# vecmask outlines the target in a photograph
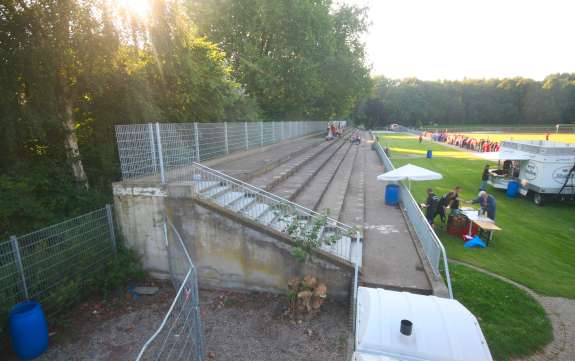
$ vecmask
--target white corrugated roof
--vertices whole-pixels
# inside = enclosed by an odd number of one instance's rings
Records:
[[[498,152],[492,152],[478,153],[479,156],[485,159],[493,161],[504,160],[528,160],[531,158],[530,154],[520,151],[509,149],[503,149]]]
[[[371,355],[384,355],[401,360],[451,361],[492,361],[489,349],[476,319],[465,307],[455,300],[413,294],[405,292],[398,292],[372,288],[360,287],[358,293],[358,322],[357,333],[358,343],[357,352],[364,357]],[[402,319],[410,320],[413,324],[412,336],[405,336],[400,333],[400,323]]]

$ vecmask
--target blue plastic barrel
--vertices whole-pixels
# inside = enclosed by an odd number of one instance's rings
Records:
[[[388,205],[397,205],[399,202],[399,186],[396,184],[389,184],[386,186],[385,197],[385,203]]]
[[[426,157],[428,158],[432,158],[432,150],[427,150],[427,154]]]
[[[23,360],[29,360],[38,357],[47,349],[48,343],[48,329],[45,316],[41,306],[37,301],[25,301],[14,306],[10,312],[9,317],[9,323],[12,348],[18,357]]]
[[[508,183],[506,195],[511,198],[513,198],[517,197],[520,185],[519,182],[512,180]]]

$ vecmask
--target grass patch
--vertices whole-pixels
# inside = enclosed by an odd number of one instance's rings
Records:
[[[509,360],[514,358],[527,356],[536,352],[541,349],[552,340],[552,328],[543,308],[529,295],[524,291],[510,284],[488,275],[476,271],[466,266],[450,263],[450,268],[453,289],[457,299],[471,311],[478,319],[491,351],[494,360]]]
[[[495,234],[494,240],[487,249],[464,249],[462,240],[439,231],[439,236],[446,247],[450,258],[462,260],[489,270],[525,285],[540,293],[548,295],[575,298],[575,243],[572,238],[575,233],[575,212],[572,203],[549,202],[543,207],[537,207],[529,200],[521,198],[511,199],[506,197],[504,192],[488,188],[497,199],[497,217],[496,222],[503,230]],[[409,163],[427,168],[442,173],[444,177],[442,181],[412,182],[411,189],[417,202],[423,202],[426,197],[425,189],[431,186],[440,196],[459,184],[462,188],[461,195],[463,199],[471,199],[477,195],[483,167],[487,162],[476,157],[472,154],[426,141],[421,144],[413,136],[379,134],[381,145],[390,147],[392,160],[397,167]],[[435,155],[432,159],[423,158],[427,149],[432,149]]]

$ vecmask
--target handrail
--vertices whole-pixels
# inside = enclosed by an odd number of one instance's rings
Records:
[[[403,202],[411,202],[412,207],[417,209],[419,214],[419,220],[409,220],[412,222],[418,222],[426,227],[426,231],[432,236],[432,239],[436,245],[440,250],[444,264],[444,270],[449,294],[449,298],[453,298],[452,288],[447,257],[445,248],[435,232],[431,226],[427,221],[421,209],[406,186],[402,183],[404,190],[401,194],[406,193],[410,196],[407,200],[403,199]],[[387,156],[378,142],[376,142],[377,151],[385,165],[393,169],[395,169],[391,161]],[[431,264],[434,273],[439,277],[439,265]],[[432,261],[427,253],[426,255],[429,261],[432,263]],[[421,242],[418,234],[418,240]]]
[[[219,171],[196,162],[192,164],[210,173],[214,173],[234,183],[239,184],[265,197],[278,202],[283,203],[315,216],[324,217],[325,215],[315,211],[307,208],[282,197],[281,197],[245,182]],[[354,227],[348,225],[340,222],[330,217],[325,218],[331,223],[347,230],[353,229]]]

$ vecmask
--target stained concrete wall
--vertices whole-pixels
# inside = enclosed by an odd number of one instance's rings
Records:
[[[166,189],[161,187],[132,185],[121,183],[114,183],[113,187],[115,214],[116,219],[122,237],[127,246],[137,251],[143,266],[152,276],[162,279],[169,278],[169,266],[167,248],[164,235],[164,219],[163,215],[167,193]]]
[[[193,190],[188,186],[172,186],[166,189],[149,187],[131,187],[118,182],[114,187],[116,214],[121,232],[129,247],[135,248],[141,256],[144,267],[156,277],[166,278],[169,274],[169,259],[163,231],[163,211],[165,210],[187,244],[189,253],[193,259],[199,275],[200,285],[204,287],[277,292],[286,292],[288,279],[295,276],[313,275],[328,285],[328,294],[332,297],[343,300],[349,300],[349,294],[353,280],[353,265],[323,252],[317,252],[304,263],[298,262],[292,255],[293,244],[286,236],[240,217],[229,211],[210,203],[196,200],[193,196]]]

